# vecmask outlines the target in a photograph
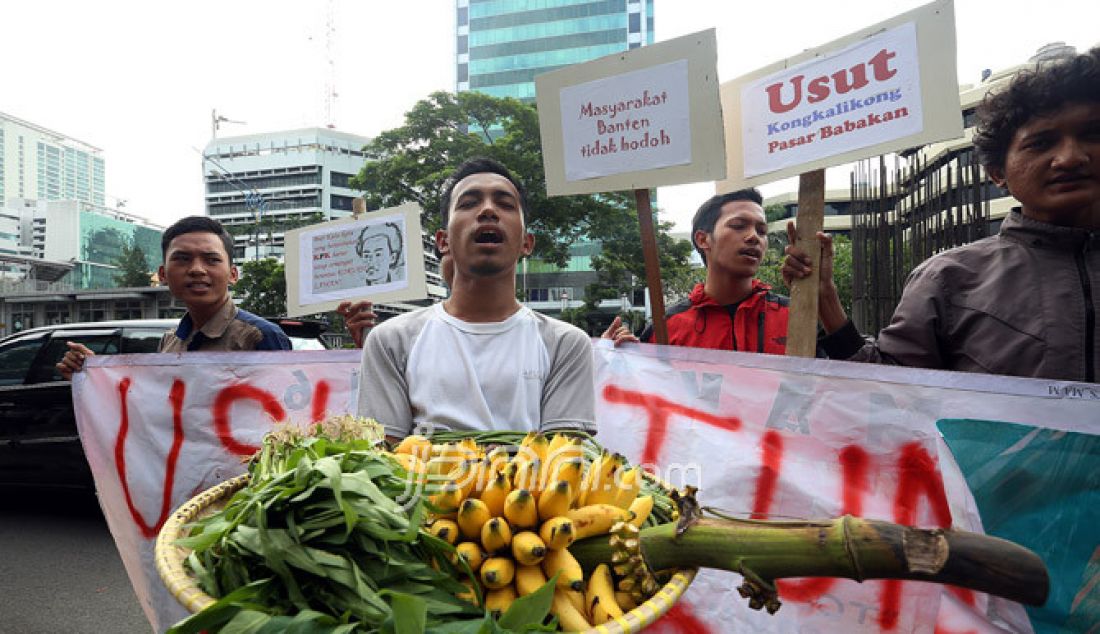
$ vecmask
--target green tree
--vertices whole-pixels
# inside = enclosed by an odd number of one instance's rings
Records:
[[[286,315],[286,281],[284,265],[272,257],[259,260],[247,261],[240,265],[241,275],[235,287],[235,294],[244,298],[239,305],[246,310],[262,316],[271,317]]]
[[[764,208],[766,220],[769,224],[777,220],[781,219],[786,215],[787,211],[786,207],[781,204],[772,204]]]
[[[640,230],[636,212],[628,208],[614,208],[592,220],[593,232],[603,236],[601,253],[592,256],[592,265],[598,276],[598,282],[586,287],[586,299],[594,304],[600,300],[617,298],[647,284]],[[662,275],[662,286],[666,298],[687,294],[694,282],[688,262],[692,248],[689,242],[673,238],[669,233],[673,223],[660,222],[655,216],[657,248]]]
[[[547,197],[538,119],[535,108],[511,98],[501,99],[475,92],[452,93],[436,92],[413,106],[400,127],[380,133],[365,149],[368,160],[351,185],[362,190],[369,209],[377,209],[415,201],[425,212],[424,225],[430,232],[439,227],[441,218],[438,213],[442,182],[462,161],[475,156],[490,156],[507,166],[527,185],[529,202],[528,229],[536,236],[535,257],[558,266],[566,265],[569,246],[581,237],[601,242],[603,253],[592,261],[604,284],[611,285],[615,297],[622,286],[629,284],[631,272],[641,284],[645,281],[633,192],[621,192],[596,195]],[[687,268],[687,250],[675,246],[667,234],[667,225],[660,224],[659,248],[662,252],[662,269],[664,277],[675,280],[681,268]]]
[[[151,271],[144,251],[130,239],[121,243],[120,254],[113,264],[118,267],[118,271],[112,276],[115,283],[118,287],[128,288],[133,287],[146,287],[151,286]]]
[[[849,237],[841,235],[833,235],[834,253],[834,268],[833,277],[844,309],[850,316],[852,300],[852,245]],[[781,270],[784,257],[783,249],[786,245],[786,237],[777,238],[770,235],[770,247],[766,252],[765,257],[758,270],[757,277],[782,293],[784,289],[790,293],[782,279]]]

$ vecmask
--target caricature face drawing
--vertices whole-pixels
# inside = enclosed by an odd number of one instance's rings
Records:
[[[366,280],[368,284],[380,284],[386,282],[390,271],[391,253],[387,239],[381,235],[376,235],[368,238],[363,244],[363,256],[366,263]]]
[[[357,246],[357,252],[364,261],[366,285],[380,285],[404,278],[402,232],[395,223],[388,223],[368,226],[360,234]]]

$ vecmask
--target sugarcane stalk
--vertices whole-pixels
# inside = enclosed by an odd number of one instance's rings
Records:
[[[838,577],[862,581],[866,579],[903,579],[949,584],[991,594],[1030,605],[1043,605],[1049,592],[1049,578],[1044,564],[1034,552],[1007,540],[963,531],[913,528],[887,522],[846,516],[827,521],[767,521],[707,518],[696,521],[678,538],[674,523],[643,529],[639,536],[642,557],[652,571],[701,567],[729,570],[743,575],[750,585],[762,583],[769,588],[774,579],[790,577]],[[610,562],[614,553],[607,536],[589,538],[569,546],[586,573],[600,563]]]

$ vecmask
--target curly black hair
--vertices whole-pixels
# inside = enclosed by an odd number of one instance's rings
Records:
[[[1050,113],[1070,103],[1100,103],[1100,46],[1085,53],[1054,62],[1040,62],[1032,68],[1020,71],[1005,89],[987,94],[977,109],[979,123],[974,136],[974,142],[980,163],[987,168],[1003,169],[1007,153],[1016,131],[1034,117]]]

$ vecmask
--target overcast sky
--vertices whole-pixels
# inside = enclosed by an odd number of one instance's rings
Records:
[[[454,0],[334,0],[332,46],[326,47],[328,0],[255,0],[117,1],[3,0],[0,4],[0,57],[3,63],[0,110],[104,149],[108,205],[125,199],[127,210],[164,226],[185,215],[204,213],[199,150],[211,139],[211,110],[246,124],[223,124],[219,137],[324,125],[330,47],[337,95],[333,123],[342,131],[369,136],[402,123],[404,111],[434,90],[454,90]],[[728,0],[654,0],[657,41],[717,27],[719,76],[723,82],[925,3],[911,0],[771,0],[763,3]],[[1082,50],[1100,42],[1100,3],[1095,0],[1049,0],[1021,3],[993,0],[956,0],[959,82],[976,83],[983,68],[996,70],[1025,61],[1042,44],[1061,40]],[[680,229],[688,227],[694,208],[714,190],[711,183],[661,189],[661,204]],[[791,182],[764,187],[766,196],[793,188]]]

